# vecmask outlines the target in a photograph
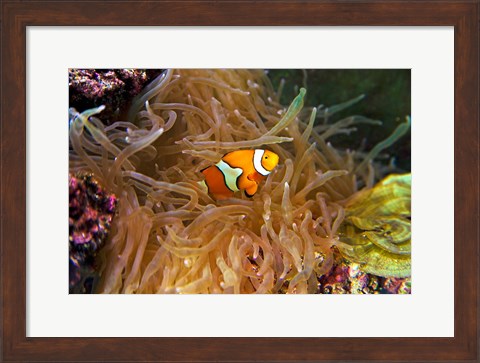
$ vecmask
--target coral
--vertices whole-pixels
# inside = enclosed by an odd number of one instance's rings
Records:
[[[394,294],[411,294],[411,278],[383,278],[381,281],[381,290],[383,293]]]
[[[334,266],[331,271],[319,278],[319,293],[330,294],[411,294],[411,282],[410,278],[387,278],[367,273],[362,270],[360,264],[350,262],[337,255]]]
[[[119,202],[111,236],[99,254],[102,262],[100,280],[94,291],[104,293],[313,293],[319,291],[319,278],[331,271],[335,261],[335,249],[347,244],[339,240],[339,230],[346,216],[345,203],[360,190],[371,190],[377,177],[382,177],[384,169],[374,160],[383,148],[401,136],[403,132],[397,132],[369,153],[335,149],[328,140],[332,136],[351,132],[356,124],[379,125],[378,121],[355,115],[329,124],[322,109],[302,107],[306,90],[302,89],[287,109],[278,103],[279,92],[275,92],[263,71],[235,70],[182,70],[166,71],[134,98],[127,121],[119,121],[106,126],[97,118],[105,107],[99,107],[79,113],[70,109],[70,167],[73,172],[92,172],[99,181],[118,196]],[[218,161],[227,151],[265,147],[280,156],[280,164],[261,185],[252,199],[241,195],[217,202],[197,185],[201,179],[200,170]],[[363,271],[357,271],[358,290],[364,290]],[[328,112],[329,117],[336,110],[333,106]]]
[[[326,274],[319,279],[320,284],[319,291],[320,293],[333,294],[367,294],[378,293],[379,281],[379,277],[362,272],[359,265],[354,263],[346,263],[337,257],[337,262],[329,273]]]
[[[109,232],[110,227],[117,203],[116,197],[112,194],[108,194],[98,183],[91,174],[86,174],[74,176],[69,174],[69,244],[70,266],[70,287],[71,291],[76,291],[76,287],[84,280],[86,276],[91,276],[94,272],[95,258],[98,252],[104,245]]]
[[[100,69],[69,69],[69,105],[81,111],[102,105],[106,106],[105,111],[99,117],[104,123],[114,122],[128,108],[131,99],[139,93],[149,81],[161,73],[161,70],[129,69],[118,69],[114,70]]]
[[[345,242],[337,245],[343,255],[352,261],[360,264],[363,271],[386,277],[409,277],[411,273],[411,228],[410,223],[411,213],[410,209],[411,179],[411,174],[396,175],[392,174],[381,181],[374,188],[362,190],[352,196],[345,206],[345,219],[340,231],[340,241]]]

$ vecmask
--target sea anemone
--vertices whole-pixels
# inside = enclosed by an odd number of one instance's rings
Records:
[[[335,135],[351,132],[354,124],[376,125],[380,122],[354,115],[331,124],[324,121],[335,109],[302,108],[306,90],[302,88],[287,110],[279,102],[280,94],[275,90],[262,70],[166,70],[133,101],[127,121],[117,121],[106,127],[96,116],[104,107],[99,107],[79,113],[70,108],[70,172],[92,172],[99,182],[118,198],[118,206],[108,241],[98,256],[101,273],[94,290],[99,293],[318,293],[319,278],[332,269],[335,251],[351,249],[346,241],[340,241],[339,234],[346,215],[345,205],[361,189],[369,189],[391,170],[387,166],[373,162],[381,151],[405,133],[410,121],[400,124],[392,136],[367,153],[335,149],[327,140]],[[200,170],[219,161],[229,150],[269,148],[280,157],[280,164],[267,178],[252,199],[240,194],[232,198],[217,201],[200,188],[197,182],[202,180]]]

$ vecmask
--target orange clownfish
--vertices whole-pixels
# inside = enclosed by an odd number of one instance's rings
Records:
[[[204,181],[199,182],[200,186],[217,199],[224,199],[233,197],[234,193],[243,189],[247,197],[251,197],[256,193],[259,183],[267,177],[273,169],[277,166],[279,159],[278,155],[268,150],[257,149],[253,150],[238,150],[225,154],[219,162],[200,171],[205,177]]]

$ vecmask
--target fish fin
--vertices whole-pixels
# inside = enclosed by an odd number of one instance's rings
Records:
[[[246,189],[245,190],[245,195],[250,198],[254,196],[254,195],[257,191],[258,187],[258,184],[254,183],[256,184],[254,184]]]
[[[253,181],[258,184],[259,182],[263,180],[263,178],[258,172],[254,172],[250,174],[247,177],[248,180]]]

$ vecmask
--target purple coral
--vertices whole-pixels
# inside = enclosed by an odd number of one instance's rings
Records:
[[[112,123],[118,119],[120,115],[126,111],[133,97],[137,95],[144,87],[149,82],[162,72],[162,70],[130,69],[69,69],[69,100],[70,107],[76,108],[79,112],[102,105],[106,106],[105,110],[102,114],[97,116],[106,124]]]
[[[69,237],[70,271],[70,291],[78,291],[78,285],[81,285],[86,276],[94,273],[95,265],[95,258],[97,253],[104,245],[108,234],[117,203],[117,199],[115,195],[107,193],[98,183],[91,174],[85,174],[77,176],[69,175]]]
[[[410,294],[411,292],[411,279],[409,278],[384,278],[382,282],[381,287],[384,293],[393,294]]]
[[[328,294],[364,294],[377,293],[378,285],[378,278],[379,277],[362,272],[357,264],[345,264],[344,261],[339,261],[332,269],[329,273],[320,278],[320,292]]]
[[[387,278],[374,275],[363,272],[358,264],[352,263],[348,263],[337,256],[336,262],[330,272],[319,278],[319,293],[332,294],[411,294],[411,282],[410,278]]]

